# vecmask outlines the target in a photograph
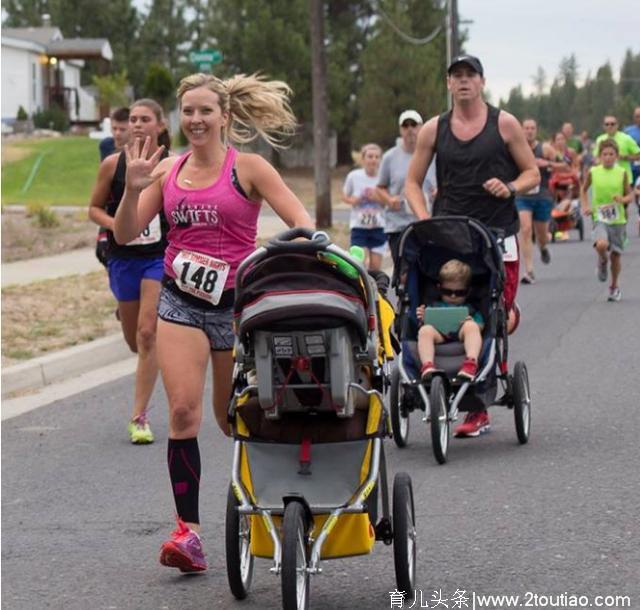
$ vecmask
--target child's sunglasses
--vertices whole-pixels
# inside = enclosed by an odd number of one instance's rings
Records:
[[[463,297],[467,295],[469,291],[468,289],[463,289],[459,290],[455,289],[451,289],[440,287],[440,292],[442,296],[455,297]]]

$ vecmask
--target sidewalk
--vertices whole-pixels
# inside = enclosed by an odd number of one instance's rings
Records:
[[[119,333],[101,339],[36,358],[2,369],[1,379],[3,406],[2,417],[11,417],[6,410],[7,404],[6,398],[47,387],[54,383],[84,374],[98,368],[121,362],[123,366],[119,369],[122,375],[131,374],[135,369],[135,357],[131,355]],[[101,270],[103,266],[97,261],[93,248],[84,248],[57,255],[4,264],[1,269],[1,288],[13,285],[23,285],[38,281],[77,274],[83,274]],[[287,228],[284,222],[273,213],[264,213],[259,217],[258,228],[258,238],[269,239]],[[9,402],[22,400],[29,397],[21,397]],[[12,407],[9,412],[15,412]]]
[[[23,285],[44,280],[71,275],[89,273],[102,270],[102,266],[96,258],[94,248],[83,248],[51,256],[31,259],[10,263],[2,264],[2,277],[1,284],[2,288],[14,285]],[[259,216],[258,229],[258,237],[268,239],[287,228],[284,222],[279,217],[266,214]]]

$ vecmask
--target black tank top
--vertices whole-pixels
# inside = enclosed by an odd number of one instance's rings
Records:
[[[121,245],[116,242],[112,232],[108,230],[108,248],[107,255],[108,259],[115,258],[163,258],[167,242],[167,234],[169,227],[163,212],[159,211],[161,238],[158,242],[142,245]],[[114,218],[125,190],[126,170],[126,159],[125,152],[120,152],[115,172],[111,182],[109,198],[106,207],[106,212]],[[161,159],[168,157],[168,151],[164,150]]]
[[[539,168],[541,177],[539,188],[536,193],[527,193],[519,195],[520,198],[530,199],[551,198],[551,194],[548,188],[550,173],[550,168]],[[538,159],[544,159],[543,148],[542,143],[538,142],[533,149],[534,157]]]
[[[502,229],[507,236],[517,233],[519,226],[518,214],[513,197],[507,199],[495,197],[481,187],[486,180],[495,177],[507,183],[516,179],[520,172],[499,132],[498,125],[499,109],[489,105],[487,121],[481,132],[469,141],[458,140],[452,132],[450,125],[451,111],[439,115],[435,148],[438,191],[434,205],[434,215],[460,215],[472,217],[481,221],[490,227]]]

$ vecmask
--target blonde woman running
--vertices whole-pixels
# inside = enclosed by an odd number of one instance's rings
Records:
[[[230,142],[246,143],[259,136],[275,147],[295,130],[296,123],[288,102],[291,91],[285,83],[243,74],[223,81],[211,75],[195,74],[182,79],[177,92],[181,126],[192,150],[181,156],[160,161],[160,151],[149,156],[149,140],[132,142],[127,148],[128,167],[126,189],[115,220],[115,237],[121,244],[136,235],[162,208],[169,223],[168,244],[164,261],[164,277],[158,312],[158,360],[169,402],[168,466],[177,513],[177,528],[161,548],[160,563],[189,573],[208,568],[199,535],[200,456],[197,438],[202,417],[205,377],[209,358],[213,368],[213,410],[220,429],[228,435],[227,411],[232,379],[232,313],[235,273],[241,261],[254,250],[261,204],[264,199],[290,227],[314,227],[303,205],[285,184],[275,169],[259,155],[238,152]]]

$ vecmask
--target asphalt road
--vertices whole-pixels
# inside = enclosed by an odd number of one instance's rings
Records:
[[[594,604],[598,595],[629,595],[627,607],[640,608],[640,443],[640,389],[638,356],[640,299],[640,239],[634,235],[623,261],[622,302],[606,303],[606,286],[595,279],[595,258],[588,243],[573,241],[552,246],[552,265],[543,268],[537,261],[538,284],[521,287],[518,298],[524,310],[523,324],[512,342],[511,365],[519,358],[528,364],[533,397],[532,438],[527,446],[517,445],[512,411],[492,409],[493,432],[478,439],[452,440],[449,464],[439,467],[433,459],[425,425],[414,415],[410,447],[399,451],[391,441],[386,445],[391,474],[404,469],[412,475],[416,502],[419,550],[417,583],[423,594],[412,607],[470,607],[472,593],[521,595],[520,605],[558,607],[559,598],[531,597],[563,594],[580,596]],[[268,572],[269,562],[257,560],[251,596],[244,602],[235,602],[227,587],[224,557],[224,509],[231,462],[231,444],[218,433],[209,410],[200,437],[203,468],[201,515],[210,568],[206,574],[187,577],[157,564],[159,546],[172,527],[173,504],[166,469],[166,404],[161,386],[156,389],[151,418],[158,442],[143,448],[129,445],[125,430],[132,384],[130,376],[2,423],[2,608],[128,609],[277,608],[280,603],[279,580]],[[324,573],[311,579],[311,608],[388,608],[395,585],[392,549],[378,543],[371,556],[323,563]],[[465,591],[469,606],[455,605],[454,592]],[[435,605],[434,592],[439,592],[443,603]]]

